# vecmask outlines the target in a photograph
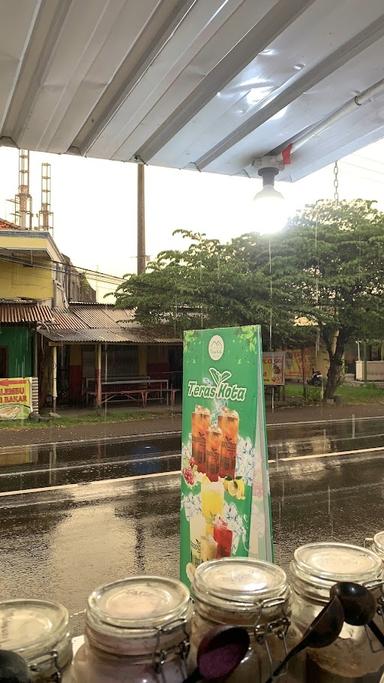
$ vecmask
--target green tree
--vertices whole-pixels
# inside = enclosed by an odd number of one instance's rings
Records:
[[[308,207],[291,220],[285,232],[270,239],[253,234],[244,235],[226,244],[186,231],[179,231],[190,242],[187,249],[161,252],[142,275],[128,275],[116,293],[118,306],[136,309],[136,319],[144,325],[171,325],[177,331],[194,328],[260,323],[262,327],[264,349],[270,346],[270,324],[272,320],[272,348],[313,343],[318,329],[328,352],[330,362],[325,397],[332,398],[340,381],[345,345],[352,339],[384,339],[384,214],[378,211],[371,201],[355,200],[348,202],[320,201]],[[298,319],[304,317],[310,325],[297,325]]]
[[[358,200],[337,202],[323,200],[306,208],[291,221],[289,228],[279,244],[279,252],[275,257],[274,269],[281,267],[280,288],[286,286],[290,291],[288,308],[317,325],[329,356],[329,367],[325,397],[332,398],[341,379],[344,350],[349,340],[384,338],[384,214],[376,209],[372,201]]]
[[[273,335],[272,342],[275,347],[303,336],[303,332],[298,329],[286,308],[287,292],[278,290],[271,277],[268,241],[253,234],[245,235],[226,244],[207,239],[204,235],[178,230],[190,243],[186,250],[178,251],[174,250],[161,252],[149,266],[144,274],[127,276],[116,292],[118,306],[136,309],[136,319],[144,325],[170,325],[178,331],[194,328],[253,324],[257,322],[262,325],[265,347],[269,346],[269,328],[272,309]]]

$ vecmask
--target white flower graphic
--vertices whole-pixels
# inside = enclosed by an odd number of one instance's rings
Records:
[[[191,457],[192,457],[192,439],[191,434],[189,434],[188,441],[182,447],[182,468],[187,467],[189,466],[189,462]]]
[[[200,494],[194,494],[190,493],[182,497],[181,506],[185,513],[187,521],[190,521],[192,517],[197,516],[195,515],[201,514],[201,501]]]
[[[233,533],[232,546],[232,552],[236,554],[240,540],[242,538],[244,545],[246,542],[246,528],[244,523],[244,519],[238,511],[235,504],[231,503],[224,503],[223,518],[226,523],[228,527]]]
[[[256,451],[249,437],[246,438],[240,437],[237,445],[236,462],[236,477],[242,477],[248,485],[252,486],[256,462]]]

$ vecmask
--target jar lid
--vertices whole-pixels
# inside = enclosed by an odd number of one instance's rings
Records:
[[[135,576],[100,587],[91,594],[88,600],[87,620],[100,632],[109,633],[113,632],[125,637],[137,634],[143,635],[143,631],[153,631],[173,622],[177,622],[184,619],[188,611],[190,603],[190,595],[188,590],[180,581],[156,576]]]
[[[2,649],[15,651],[26,659],[30,661],[51,651],[61,642],[68,632],[69,615],[65,607],[57,603],[37,600],[21,600],[16,600],[0,602],[0,645]]]
[[[380,555],[384,555],[384,531],[382,531],[377,533],[374,537],[374,543],[375,549]]]
[[[292,571],[311,584],[323,586],[328,584],[332,585],[338,581],[353,581],[357,583],[367,583],[378,580],[381,575],[381,560],[370,550],[357,546],[340,543],[310,543],[295,550]]]
[[[288,593],[287,577],[284,571],[279,567],[273,564],[249,558],[224,558],[203,563],[196,568],[192,590],[197,599],[202,600],[211,605],[226,609],[233,609],[235,603],[238,610],[249,610],[255,607],[259,607],[262,602],[271,598],[280,598]]]

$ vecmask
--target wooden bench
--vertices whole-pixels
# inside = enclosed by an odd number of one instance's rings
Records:
[[[143,407],[147,406],[148,401],[155,400],[163,401],[165,398],[167,405],[175,406],[177,389],[169,387],[168,380],[161,379],[139,378],[135,378],[131,380],[118,380],[102,382],[101,387],[101,403],[105,404],[114,399],[118,399],[132,401],[140,401]],[[94,379],[88,383],[92,384],[92,390],[87,386],[87,403],[91,400],[96,400],[97,394]]]
[[[169,388],[160,390],[152,388],[144,390],[145,397],[144,400],[144,406],[147,406],[148,400],[161,400],[165,395],[167,405],[173,407],[174,407],[176,400],[176,395],[179,390],[174,388]],[[150,398],[152,394],[152,399]]]
[[[143,407],[146,405],[146,399],[145,394],[146,390],[137,388],[138,389],[116,390],[109,390],[111,391],[103,390],[101,391],[102,404],[108,403],[111,399],[120,397],[132,401],[141,399]],[[97,395],[95,391],[89,391],[87,396],[94,398],[96,401],[96,395]]]

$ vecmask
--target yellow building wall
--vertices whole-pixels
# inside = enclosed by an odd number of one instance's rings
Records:
[[[0,247],[11,251],[14,250],[28,250],[32,252],[42,251],[46,251],[49,258],[53,260],[61,260],[61,255],[52,239],[48,238],[45,233],[41,234],[34,232],[32,237],[24,232],[20,233],[15,231],[10,234],[6,234],[0,233]]]
[[[50,262],[46,261],[40,263],[45,268],[29,267],[14,263],[0,261],[0,299],[28,298],[42,300],[52,299],[54,295],[53,286],[53,275]]]

